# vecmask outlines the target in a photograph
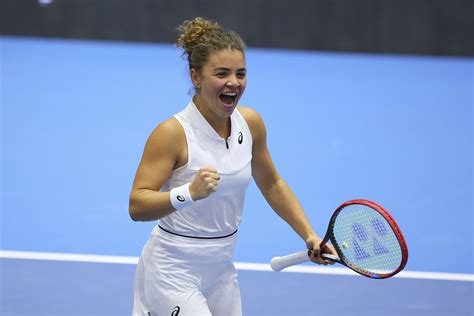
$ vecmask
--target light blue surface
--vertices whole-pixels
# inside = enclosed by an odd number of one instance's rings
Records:
[[[332,211],[345,200],[356,198],[371,199],[385,206],[397,220],[408,242],[410,254],[407,270],[473,273],[473,156],[473,59],[362,55],[254,49],[247,51],[248,87],[241,104],[255,108],[267,124],[269,146],[278,170],[297,195],[318,232],[323,235]],[[104,254],[137,256],[154,223],[133,223],[128,216],[128,197],[135,172],[147,137],[157,124],[180,110],[189,100],[190,83],[180,51],[171,45],[132,44],[0,37],[1,57],[1,74],[2,172],[1,249]],[[235,261],[268,262],[272,256],[301,250],[304,245],[292,231],[273,213],[252,182],[248,191]]]
[[[243,315],[248,316],[356,316],[360,315],[369,316],[471,316],[474,309],[472,300],[473,290],[472,282],[459,282],[432,280],[398,279],[376,280],[355,276],[346,276],[245,271],[239,271],[239,281],[242,295]],[[115,316],[130,315],[132,308],[134,265],[128,265],[24,260],[0,259],[1,297],[0,312],[1,316]],[[24,297],[29,298],[26,305]]]

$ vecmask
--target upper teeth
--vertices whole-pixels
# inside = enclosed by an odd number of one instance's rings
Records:
[[[223,95],[230,96],[235,96],[238,94],[234,92],[224,92]]]

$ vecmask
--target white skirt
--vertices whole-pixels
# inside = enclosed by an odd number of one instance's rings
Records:
[[[134,293],[133,316],[189,316],[242,316],[240,292],[235,268],[232,262],[232,255],[237,239],[237,234],[228,237],[215,239],[199,239],[177,236],[164,231],[156,225],[144,247],[137,266],[134,285]]]

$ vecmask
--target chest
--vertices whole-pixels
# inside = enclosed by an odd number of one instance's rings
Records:
[[[228,139],[218,139],[210,137],[199,130],[195,129],[188,130],[186,134],[187,139],[188,169],[196,171],[204,167],[213,167],[222,175],[231,175],[235,174],[250,163],[252,158],[252,144],[251,135],[244,129],[239,130],[238,128],[234,131]]]

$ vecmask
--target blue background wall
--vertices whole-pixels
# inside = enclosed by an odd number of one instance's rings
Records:
[[[323,234],[332,211],[345,200],[356,198],[373,199],[389,209],[404,232],[410,251],[409,270],[458,272],[473,273],[473,159],[473,58],[457,58],[409,57],[258,49],[250,48],[247,53],[248,87],[241,104],[255,108],[267,124],[269,147],[279,171],[298,196],[317,231]],[[155,126],[184,107],[191,97],[188,93],[191,86],[180,51],[169,44],[131,44],[0,37],[2,169],[1,249],[123,255],[137,256],[155,223],[133,223],[128,216],[128,197],[135,172],[147,137]],[[304,245],[285,223],[273,213],[253,183],[249,186],[235,261],[268,262],[272,256],[301,250]]]

